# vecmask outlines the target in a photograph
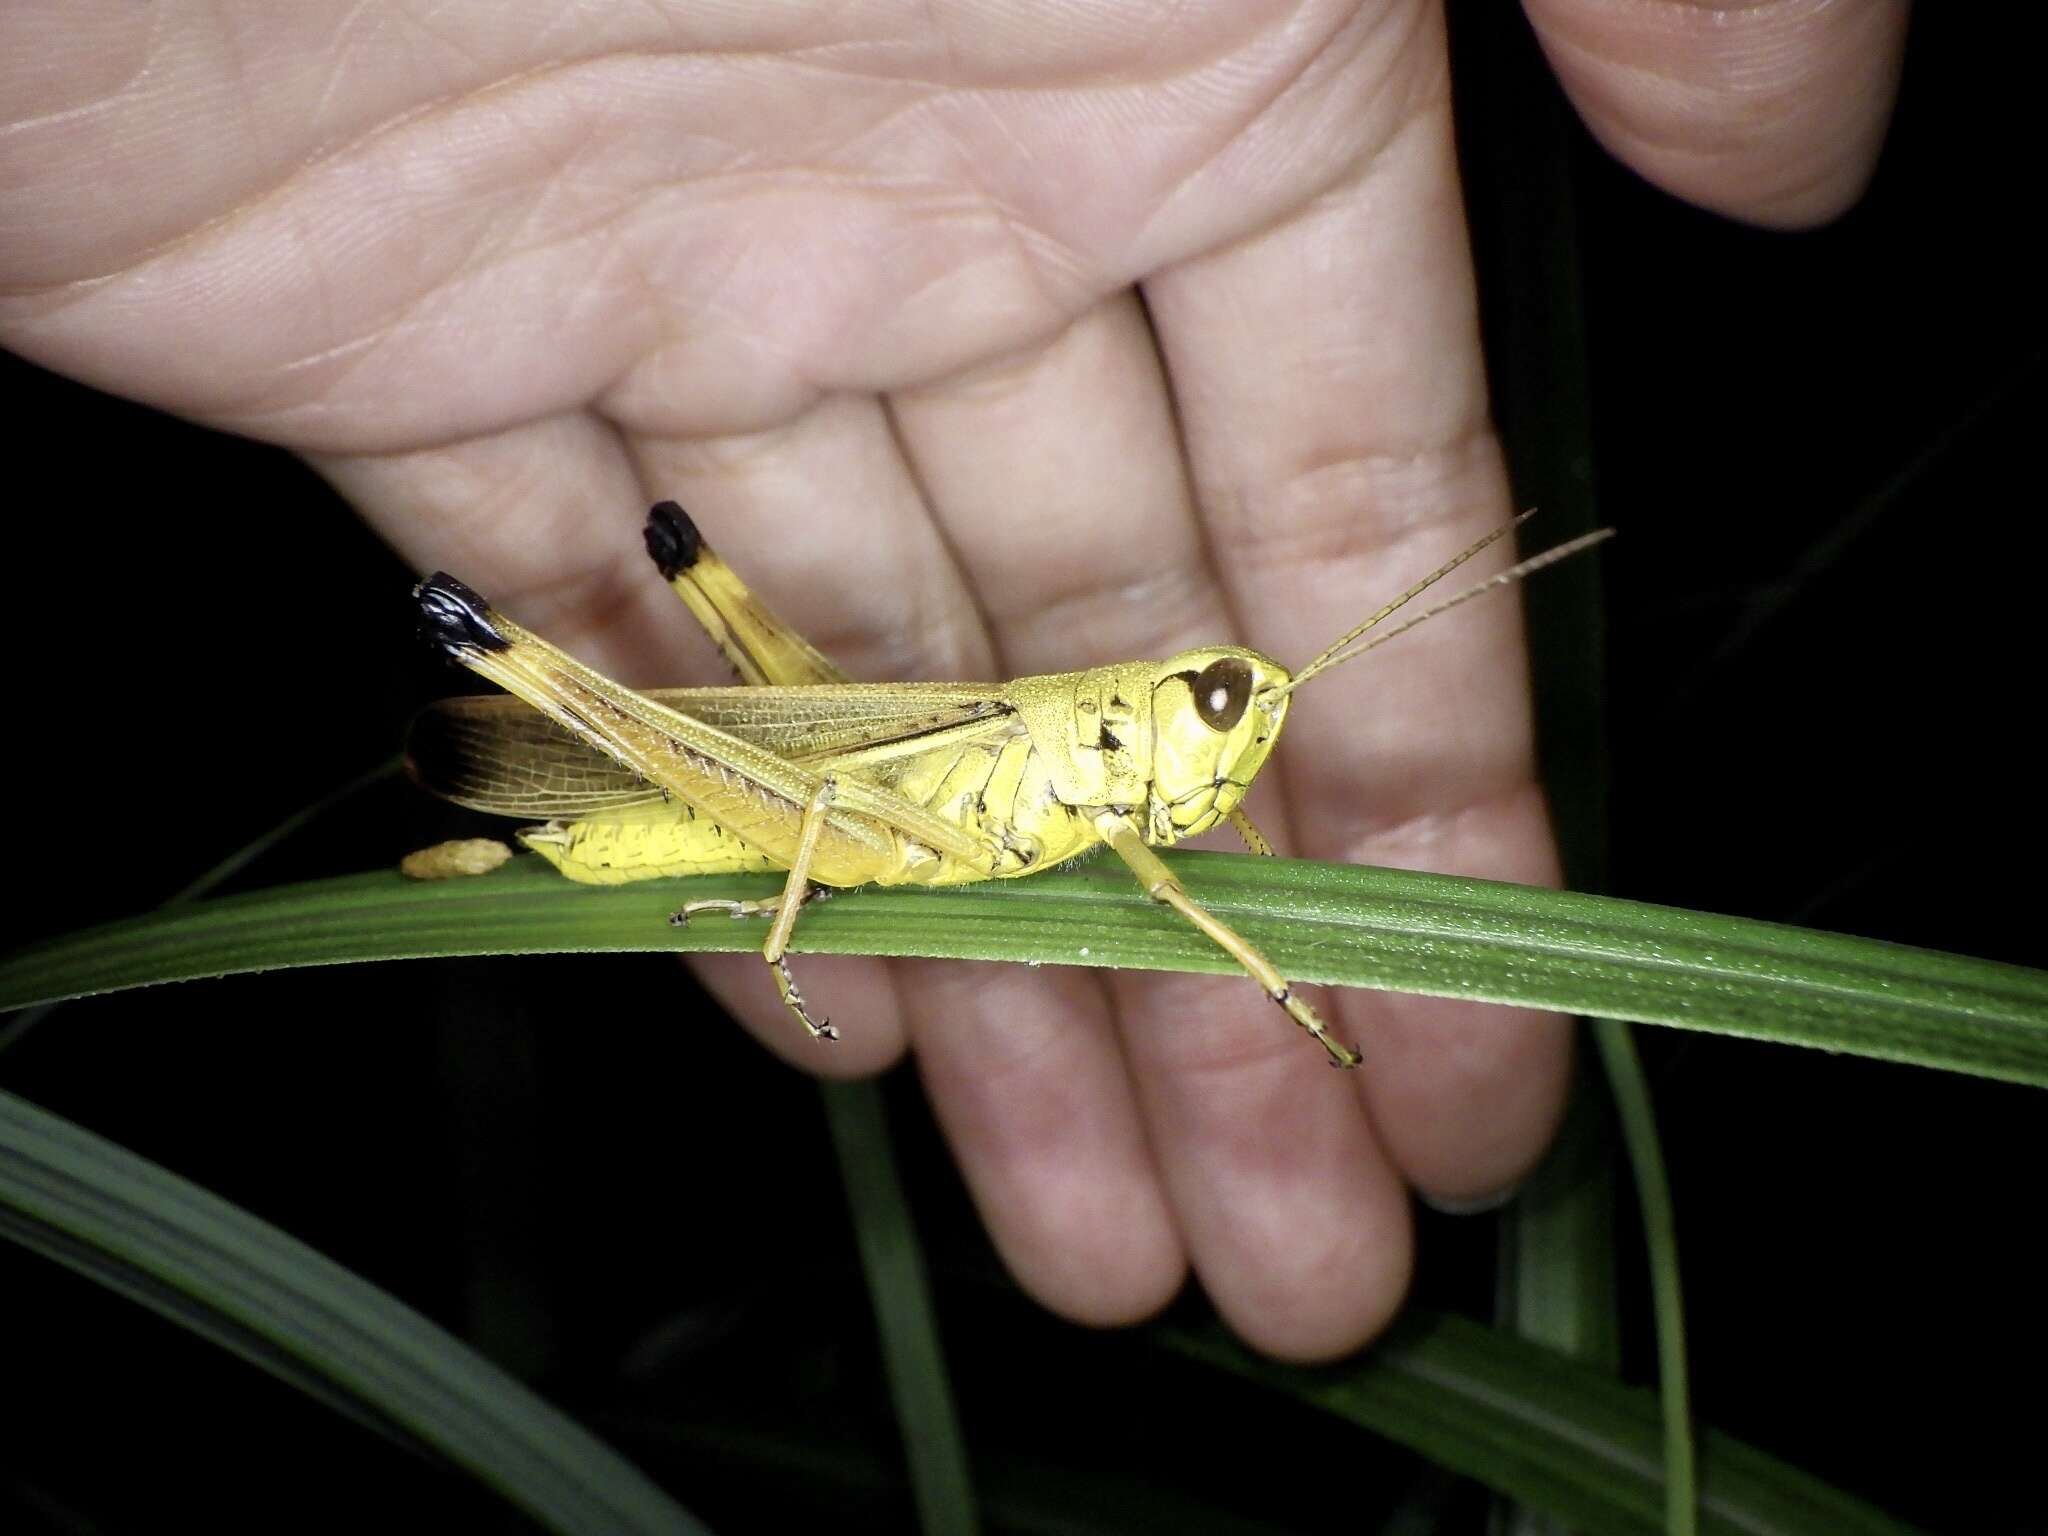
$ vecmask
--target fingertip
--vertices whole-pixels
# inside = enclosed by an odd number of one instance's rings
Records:
[[[1412,1222],[1405,1201],[1398,1201],[1396,1220],[1381,1216],[1326,1230],[1319,1246],[1300,1244],[1256,1284],[1207,1287],[1223,1321],[1251,1348],[1276,1360],[1307,1365],[1327,1363],[1354,1353],[1384,1332],[1400,1311],[1412,1280],[1414,1251]]]
[[[1372,1043],[1358,1086],[1390,1157],[1423,1198],[1439,1208],[1482,1208],[1477,1202],[1498,1202],[1540,1161],[1562,1118],[1570,1090],[1571,1022],[1557,1015],[1458,1000],[1402,997],[1366,1003],[1380,1017],[1360,1026]]]
[[[1897,94],[1909,6],[1906,0],[1866,0],[1850,4],[1783,0],[1738,7],[1673,0],[1619,6],[1611,0],[1530,0],[1527,8],[1549,61],[1589,129],[1611,153],[1657,185],[1701,207],[1765,227],[1793,229],[1823,224],[1854,205],[1874,170]]]
[[[1144,1322],[1160,1313],[1180,1294],[1188,1275],[1187,1258],[1157,1191],[1135,1199],[1088,1199],[1083,1210],[1040,1214],[1037,1220],[987,1222],[994,1246],[1020,1287],[1048,1310],[1077,1325],[1098,1328],[1124,1327]]]
[[[1141,1322],[1174,1299],[1187,1275],[1185,1250],[1147,1141],[1100,983],[1085,971],[931,962],[904,971],[906,1004],[920,1075],[995,1248],[1020,1286],[1049,1310],[1082,1325],[1105,1327]]]
[[[1320,1048],[1272,1010],[1256,1008],[1257,990],[1241,982],[1194,977],[1150,977],[1119,983],[1128,1047],[1154,1148],[1195,1273],[1225,1322],[1254,1349],[1277,1358],[1306,1361],[1336,1358],[1384,1329],[1406,1293],[1414,1255],[1408,1192],[1380,1146],[1351,1084],[1356,1074],[1331,1071]]]
[[[768,966],[754,953],[691,956],[701,982],[757,1041],[785,1063],[811,1075],[837,1081],[867,1078],[888,1070],[903,1058],[907,1044],[893,985],[882,962],[864,958],[793,954],[788,957],[818,1018],[829,1021],[837,1038],[814,1038],[778,999]]]
[[[1418,1199],[1431,1210],[1441,1215],[1456,1217],[1475,1216],[1489,1214],[1502,1208],[1513,1201],[1522,1188],[1522,1181],[1518,1179],[1488,1193],[1475,1196],[1440,1195],[1419,1187],[1416,1192]]]

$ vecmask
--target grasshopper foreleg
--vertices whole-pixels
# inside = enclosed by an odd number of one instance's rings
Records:
[[[1126,816],[1106,810],[1095,821],[1105,840],[1126,863],[1151,898],[1172,907],[1234,959],[1291,1018],[1323,1046],[1333,1066],[1355,1068],[1363,1061],[1358,1052],[1334,1038],[1305,999],[1299,997],[1285,977],[1248,941],[1191,899],[1173,873],[1143,840],[1136,826]]]
[[[1256,856],[1270,858],[1274,856],[1274,849],[1271,843],[1250,819],[1240,806],[1231,810],[1227,818],[1249,851]]]

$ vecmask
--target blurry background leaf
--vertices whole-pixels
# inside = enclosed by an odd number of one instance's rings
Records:
[[[0,1093],[0,1234],[84,1274],[198,1333],[383,1435],[431,1450],[464,1468],[554,1532],[690,1534],[704,1530],[628,1463],[517,1382],[410,1309],[288,1236],[164,1170],[9,1094]]]

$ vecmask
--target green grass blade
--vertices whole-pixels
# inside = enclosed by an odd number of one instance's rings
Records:
[[[163,1169],[11,1094],[0,1093],[0,1231],[187,1326],[384,1433],[431,1448],[466,1469],[552,1531],[567,1533],[694,1533],[704,1529],[628,1463],[517,1382],[410,1309],[277,1229]]]
[[[1698,1529],[1698,1499],[1682,1294],[1673,1204],[1647,1080],[1627,1025],[1598,1019],[1592,1029],[1617,1110],[1637,1192],[1647,1246],[1657,1344],[1666,1501],[1666,1526],[1671,1536],[1693,1536]]]
[[[1566,1118],[1547,1156],[1500,1213],[1495,1323],[1505,1331],[1616,1377],[1620,1376],[1620,1282],[1615,1228],[1617,1167],[1605,1112],[1608,1095],[1582,1053]],[[1505,1503],[1495,1511],[1491,1536],[1565,1536],[1567,1527],[1544,1512]]]
[[[1536,1345],[1455,1316],[1410,1311],[1381,1343],[1352,1365],[1311,1370],[1281,1365],[1254,1356],[1216,1329],[1159,1328],[1154,1335],[1167,1347],[1326,1410],[1595,1536],[1662,1536],[1665,1515],[1659,1413],[1654,1396]],[[1700,1530],[1708,1536],[1904,1536],[1912,1529],[1741,1442],[1709,1431],[1700,1449]]]
[[[1584,895],[1415,872],[1211,853],[1180,853],[1170,860],[1193,894],[1300,980],[1455,996],[1762,1038],[2048,1086],[2048,973],[1838,935]],[[0,962],[0,1009],[157,982],[287,966],[427,956],[569,951],[754,950],[758,928],[714,916],[677,931],[665,917],[684,897],[773,894],[780,876],[722,878],[605,889],[573,886],[528,858],[484,878],[415,884],[381,871],[172,908],[60,938]],[[1100,862],[1026,879],[947,889],[862,890],[822,903],[797,926],[795,950],[1230,972],[1233,963],[1169,911],[1143,898],[1122,868]]]
[[[938,1332],[929,1280],[910,1207],[899,1176],[880,1086],[875,1082],[824,1082],[820,1087],[876,1321],[921,1528],[929,1536],[974,1536],[980,1527],[964,1441],[956,1413]]]
[[[1622,1358],[1618,1319],[1620,1290],[1616,1236],[1616,1163],[1605,1112],[1606,1091],[1582,1056],[1566,1118],[1548,1154],[1500,1214],[1502,1250],[1495,1320],[1518,1336],[1618,1375]]]

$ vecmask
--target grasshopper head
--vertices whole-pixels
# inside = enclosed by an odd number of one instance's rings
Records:
[[[1154,735],[1147,838],[1158,845],[1206,831],[1236,808],[1276,742],[1294,688],[1453,607],[1519,580],[1611,536],[1611,528],[1583,535],[1480,581],[1400,625],[1366,639],[1384,620],[1534,514],[1527,513],[1488,532],[1409,590],[1383,606],[1294,674],[1259,652],[1223,645],[1184,652],[1159,666],[1153,690]]]
[[[1287,712],[1289,673],[1261,653],[1238,647],[1218,646],[1187,651],[1163,663],[1153,693],[1154,740],[1150,819],[1154,841],[1169,842],[1208,830],[1237,806],[1274,746]]]

